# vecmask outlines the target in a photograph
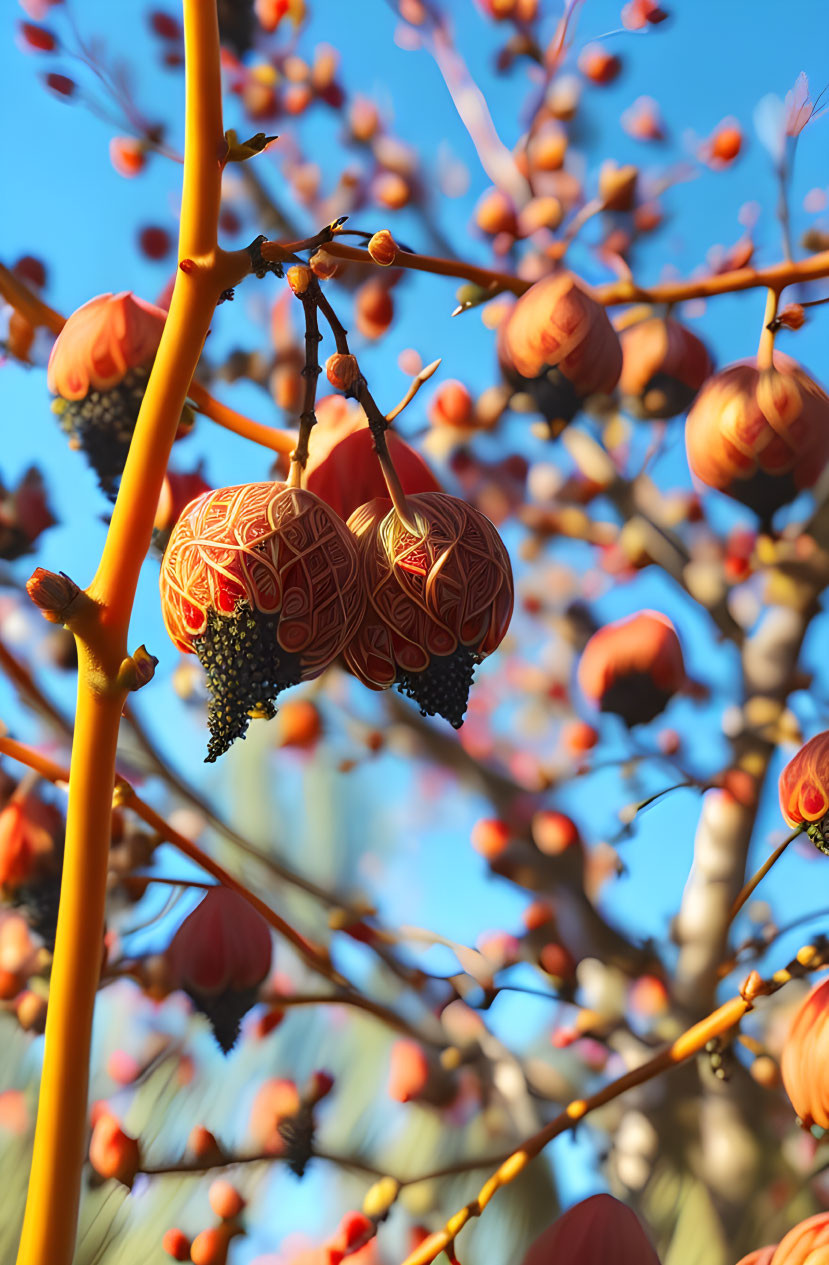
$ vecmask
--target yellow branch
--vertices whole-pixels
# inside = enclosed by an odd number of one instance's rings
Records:
[[[430,1265],[441,1252],[450,1246],[461,1229],[472,1219],[479,1216],[498,1190],[516,1178],[551,1140],[570,1129],[590,1112],[616,1098],[628,1090],[685,1061],[703,1049],[710,1040],[731,1030],[752,1006],[753,997],[772,988],[764,988],[761,980],[759,989],[746,996],[736,996],[684,1033],[671,1045],[654,1057],[587,1098],[573,1101],[551,1122],[527,1140],[499,1165],[481,1189],[477,1197],[454,1215],[441,1230],[430,1236],[404,1260],[403,1265]]]
[[[184,0],[186,109],[186,141],[179,256],[186,266],[178,271],[169,314],[141,408],[100,565],[77,616],[69,621],[79,649],[78,700],[70,777],[64,864],[33,1158],[17,1265],[71,1265],[74,1254],[82,1170],[88,1131],[86,1111],[92,1019],[101,963],[113,781],[119,721],[126,694],[118,671],[126,655],[128,625],[140,568],[151,538],[152,521],[177,424],[220,292],[244,277],[249,261],[243,252],[234,257],[219,252],[216,241],[223,146],[218,28],[215,4],[206,0]]]

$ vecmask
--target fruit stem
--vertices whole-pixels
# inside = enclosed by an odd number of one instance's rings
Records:
[[[773,356],[776,328],[775,324],[780,294],[780,290],[769,286],[767,292],[765,310],[757,356],[757,364],[760,371],[773,369]]]

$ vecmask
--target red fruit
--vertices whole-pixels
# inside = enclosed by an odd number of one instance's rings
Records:
[[[77,88],[75,81],[64,75],[52,72],[45,76],[45,82],[48,88],[60,96],[68,98],[73,96]]]
[[[142,252],[146,257],[152,260],[161,260],[170,252],[173,242],[170,233],[164,228],[157,226],[145,226],[139,233],[139,245]]]
[[[472,830],[471,842],[474,849],[488,860],[500,856],[508,846],[511,838],[511,831],[506,823],[497,819],[488,818],[478,820]]]
[[[737,123],[733,121],[726,121],[717,128],[708,141],[707,148],[708,161],[712,166],[719,167],[730,165],[737,157],[741,151],[743,139],[742,131]]]
[[[216,1179],[211,1183],[208,1194],[211,1209],[216,1216],[223,1220],[232,1220],[238,1217],[245,1206],[245,1200],[233,1184],[225,1179]]]
[[[147,15],[152,32],[164,40],[179,40],[183,34],[181,25],[177,18],[162,11],[156,10]]]
[[[578,66],[584,76],[597,85],[606,85],[612,82],[618,75],[621,69],[621,61],[619,57],[611,53],[599,44],[589,44],[582,50],[578,60]]]
[[[162,1239],[162,1250],[176,1261],[183,1262],[190,1260],[190,1241],[179,1228],[170,1228],[165,1233]]]
[[[32,255],[24,255],[17,260],[12,269],[14,275],[31,285],[40,289],[46,286],[47,278],[46,267],[42,260]]]
[[[283,702],[277,714],[278,742],[280,746],[308,749],[314,746],[322,734],[322,718],[316,705],[310,699],[291,699]]]
[[[580,721],[573,721],[564,726],[562,736],[565,747],[572,754],[577,755],[582,754],[591,749],[597,744],[599,737],[598,733],[594,727],[586,722]]]
[[[208,1163],[221,1159],[222,1151],[214,1135],[202,1125],[196,1125],[190,1132],[187,1143],[187,1150],[194,1158],[202,1160]]]
[[[288,14],[290,7],[290,0],[255,0],[254,9],[258,21],[263,30],[269,33],[275,30],[283,18]]]
[[[259,1150],[276,1155],[284,1153],[286,1144],[279,1130],[280,1123],[297,1116],[302,1107],[302,1101],[295,1082],[286,1079],[272,1078],[264,1083],[257,1092],[251,1109],[250,1129],[253,1145]]]
[[[225,1226],[204,1230],[196,1236],[192,1243],[190,1250],[190,1259],[193,1265],[226,1265],[228,1249],[230,1242],[230,1234]]]
[[[474,404],[469,391],[460,381],[449,380],[442,383],[430,401],[428,413],[430,422],[434,425],[440,425],[463,428],[474,424]]]
[[[354,305],[354,317],[359,332],[368,339],[374,340],[382,336],[391,324],[394,314],[394,306],[391,294],[387,286],[378,280],[369,280],[363,284],[357,292]]]
[[[691,472],[703,482],[750,507],[765,524],[802,489],[814,486],[829,459],[829,397],[799,364],[781,353],[774,353],[774,368],[759,369],[755,361],[737,362],[710,378],[698,395],[686,421],[686,449]]]
[[[177,472],[168,469],[163,482],[153,527],[156,531],[162,533],[171,532],[182,512],[191,502],[212,489],[198,470],[187,472]]]
[[[58,41],[52,32],[45,28],[29,22],[23,22],[18,25],[23,41],[31,48],[37,51],[52,52],[58,47]]]
[[[40,800],[33,792],[14,795],[0,812],[0,888],[11,894],[22,885],[57,871],[56,842],[63,832],[63,820],[57,808]]]
[[[509,556],[493,524],[473,506],[443,493],[423,493],[406,497],[410,521],[405,523],[388,499],[377,499],[357,509],[347,523],[357,542],[364,591],[371,596],[363,621],[344,652],[348,666],[368,688],[381,690],[396,685],[416,701],[425,715],[441,714],[456,729],[462,725],[475,665],[494,652],[506,634],[513,610],[513,582]]]
[[[537,813],[533,816],[531,827],[533,839],[540,852],[556,857],[573,846],[578,847],[581,841],[578,828],[571,818],[557,811],[545,810]]]
[[[578,683],[585,696],[603,711],[609,711],[621,716],[629,726],[648,722],[664,709],[671,697],[685,685],[686,678],[680,642],[670,620],[658,612],[644,611],[634,616],[613,622],[600,629],[589,639],[579,663]]]
[[[267,923],[241,896],[227,888],[216,887],[210,889],[202,901],[181,924],[169,946],[166,955],[172,986],[183,989],[210,1021],[218,1043],[226,1054],[233,1045],[238,1035],[241,1018],[257,1000],[258,987],[266,977],[271,966],[272,950],[270,931]]]
[[[394,1101],[405,1103],[417,1099],[429,1081],[429,1061],[423,1049],[417,1041],[406,1039],[395,1040],[392,1048],[388,1090],[389,1095]]]
[[[163,616],[169,635],[181,651],[197,654],[206,669],[209,694],[208,721],[211,732],[207,760],[211,763],[248,729],[250,715],[273,716],[273,701],[285,687],[319,676],[345,648],[362,618],[364,595],[358,581],[358,561],[352,539],[341,519],[313,492],[276,483],[261,483],[214,490],[196,499],[180,516],[165,552],[160,579]]]
[[[659,1265],[658,1258],[634,1212],[612,1196],[600,1193],[572,1207],[555,1221],[532,1243],[523,1260],[523,1265],[608,1265],[612,1261],[614,1265]]]
[[[117,1119],[107,1111],[98,1116],[91,1135],[89,1147],[89,1160],[96,1172],[104,1179],[115,1179],[130,1187],[141,1164],[140,1148],[137,1140],[126,1134],[121,1128]]]
[[[622,365],[621,345],[603,307],[592,298],[572,274],[560,271],[535,283],[517,302],[498,330],[498,354],[505,377],[515,390],[528,394],[553,427],[558,430],[573,418],[586,397],[596,393],[609,394],[617,384]]]
[[[110,159],[115,170],[124,177],[129,178],[137,176],[144,168],[146,164],[146,149],[144,143],[131,137],[114,137],[110,142],[109,149]]]
[[[636,416],[651,419],[664,419],[687,411],[713,368],[706,346],[691,331],[672,318],[653,317],[640,322],[623,331],[620,337],[623,357],[619,387],[625,408]]]
[[[337,395],[322,398],[317,405],[317,424],[311,432],[309,455],[303,476],[303,486],[318,495],[345,520],[360,506],[388,492],[374,449],[372,436],[362,411]],[[392,430],[386,433],[389,450],[405,493],[440,491],[440,485],[420,455]]]
[[[538,955],[539,964],[544,971],[555,979],[566,981],[571,980],[575,977],[576,962],[569,950],[559,942],[551,941],[540,948]]]
[[[482,232],[494,236],[500,233],[505,233],[515,236],[517,232],[516,210],[511,198],[500,189],[492,188],[486,192],[478,202],[475,213],[475,221]]]
[[[68,318],[54,345],[49,359],[47,380],[50,391],[68,401],[82,400],[91,390],[105,391],[120,384],[130,369],[149,366],[154,358],[166,318],[166,313],[125,290],[117,294],[103,294],[88,301]]]

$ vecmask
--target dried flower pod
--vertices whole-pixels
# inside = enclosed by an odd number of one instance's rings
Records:
[[[351,391],[359,379],[359,367],[356,357],[350,354],[334,353],[326,359],[325,370],[328,381],[335,389],[345,392]]]
[[[604,210],[626,212],[632,210],[634,203],[639,174],[637,167],[631,164],[619,166],[614,160],[610,159],[604,162],[600,168],[598,181],[599,187],[599,194]]]
[[[317,403],[317,423],[311,432],[308,457],[301,484],[320,497],[345,520],[362,504],[388,493],[375,452],[373,439],[363,409],[338,396],[328,396]],[[393,430],[388,430],[387,445],[405,493],[440,491],[440,485],[421,456]]]
[[[47,379],[49,389],[57,398],[52,406],[73,445],[81,447],[98,475],[102,489],[114,498],[151,368],[167,316],[164,311],[127,291],[97,296],[75,311],[68,319],[55,342],[49,359]]]
[[[806,832],[821,851],[829,853],[829,731],[825,731],[810,739],[788,763],[780,775],[779,784],[780,805],[784,818],[791,827],[806,826]]]
[[[586,45],[578,57],[578,67],[582,74],[595,84],[604,86],[614,81],[620,72],[622,63],[619,57],[611,53],[600,44],[595,43]]]
[[[665,419],[687,411],[705,381],[712,372],[712,363],[706,345],[681,323],[672,318],[652,317],[636,323],[623,331],[620,337],[623,359],[619,388],[625,409],[636,417],[651,419]]]
[[[166,952],[173,986],[183,989],[209,1020],[217,1041],[225,1054],[231,1049],[238,1035],[241,1018],[255,1004],[260,986],[271,969],[272,945],[269,926],[241,895],[227,888],[219,886],[209,889],[201,902],[181,923]]]
[[[439,492],[411,495],[406,499],[411,522],[405,523],[387,498],[378,498],[357,509],[347,524],[357,540],[363,586],[367,599],[366,613],[358,631],[345,650],[346,664],[368,688],[381,690],[395,685],[418,703],[424,715],[440,714],[456,728],[462,725],[475,665],[495,650],[507,632],[513,608],[513,583],[509,556],[495,528],[485,516],[465,502]]]
[[[341,652],[361,621],[363,602],[353,541],[341,520],[315,493],[277,483],[259,483],[215,490],[198,498],[181,514],[164,555],[160,580],[163,619],[173,641],[183,652],[197,654],[206,671],[209,694],[208,723],[211,734],[206,761],[212,762],[246,732],[251,714],[272,717],[274,700],[283,688],[320,675]]]
[[[397,245],[389,230],[384,229],[377,232],[371,237],[367,244],[367,249],[374,262],[380,266],[387,267],[393,264],[398,251]]]
[[[659,1265],[659,1260],[636,1214],[622,1202],[607,1194],[597,1194],[576,1204],[555,1220],[529,1247],[522,1265],[611,1265]]]
[[[754,360],[738,362],[716,374],[704,385],[686,420],[686,449],[691,471],[704,483],[723,492],[751,508],[765,524],[801,490],[814,486],[829,458],[829,397],[798,363],[780,353],[774,353],[774,368],[760,369]]]
[[[578,667],[578,683],[586,698],[604,711],[618,714],[629,726],[648,722],[663,710],[671,698],[686,682],[681,646],[672,622],[660,613],[648,610],[606,625],[598,630],[587,642]]]
[[[498,356],[506,379],[516,391],[528,394],[536,406],[555,429],[559,430],[573,418],[584,400],[595,393],[608,394],[615,388],[621,371],[622,355],[620,343],[603,307],[592,298],[572,274],[561,272],[537,281],[517,302],[498,330]]]

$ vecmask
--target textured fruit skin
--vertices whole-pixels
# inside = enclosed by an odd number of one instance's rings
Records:
[[[686,421],[686,450],[691,471],[704,483],[749,506],[766,522],[801,490],[814,486],[829,459],[829,396],[791,357],[775,352],[773,369],[760,370],[754,360],[737,362],[710,378],[698,395]]]
[[[823,1211],[797,1224],[784,1237],[778,1245],[759,1249],[742,1259],[737,1265],[823,1265],[824,1260],[829,1259],[829,1212]]]
[[[623,1203],[607,1194],[598,1194],[574,1205],[548,1227],[530,1246],[521,1265],[659,1265],[659,1260],[636,1214]]]
[[[793,1020],[785,1043],[781,1060],[781,1072],[784,1086],[796,1113],[806,1129],[817,1123],[823,1129],[829,1128],[829,1064],[826,1059],[829,1046],[829,979],[813,989],[801,1005]]]
[[[623,362],[619,388],[626,409],[637,417],[649,419],[669,418],[685,412],[712,371],[712,362],[705,344],[681,323],[672,318],[653,317],[637,323],[621,333]]]
[[[505,377],[517,390],[527,392],[548,419],[566,423],[572,419],[584,399],[594,394],[610,394],[617,384],[622,366],[622,352],[618,337],[603,308],[569,272],[560,272],[537,282],[519,298],[509,315],[499,328],[498,355]]]
[[[198,655],[207,671],[211,702],[208,715],[212,738],[207,760],[212,760],[246,731],[249,712],[272,716],[274,699],[283,687],[319,676],[343,650],[361,622],[364,603],[354,542],[342,520],[314,493],[277,483],[258,483],[213,490],[196,499],[183,511],[173,531],[163,559],[160,580],[162,611],[169,636],[180,650]]]
[[[661,712],[671,697],[685,685],[686,677],[681,646],[672,622],[659,612],[643,611],[634,616],[613,622],[598,630],[587,642],[578,667],[578,684],[585,696],[602,710],[620,715],[628,725],[648,722]]]
[[[378,498],[359,508],[347,524],[357,540],[362,584],[367,600],[365,616],[344,654],[349,667],[368,688],[382,690],[396,684],[419,703],[424,714],[441,714],[456,728],[462,723],[474,666],[495,650],[507,632],[513,608],[513,582],[509,556],[493,524],[472,505],[443,493],[424,493],[406,497],[416,535],[402,521],[387,498]]]
[[[793,828],[805,823],[820,823],[829,811],[829,730],[817,735],[804,744],[782,771],[779,781],[779,793],[781,809],[785,820]]]

